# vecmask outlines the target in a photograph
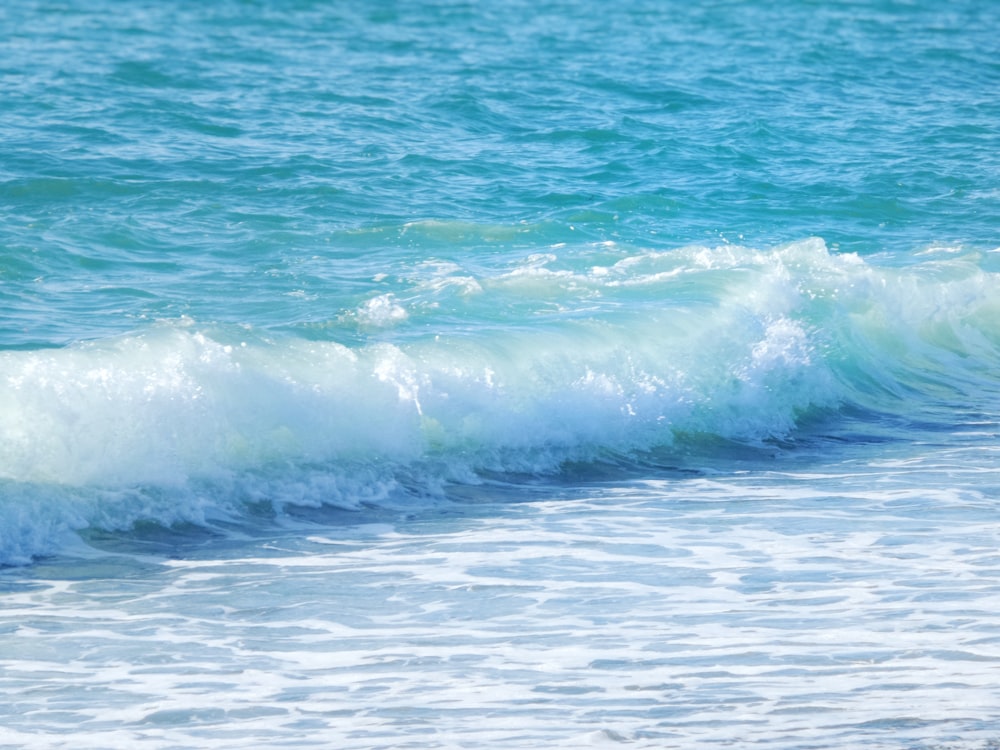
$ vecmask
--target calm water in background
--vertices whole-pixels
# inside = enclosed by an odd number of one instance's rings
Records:
[[[600,3],[40,2],[14,0],[0,14],[0,564],[0,747],[563,747],[992,748],[1000,741],[1000,524],[1000,9],[988,1],[949,3]]]

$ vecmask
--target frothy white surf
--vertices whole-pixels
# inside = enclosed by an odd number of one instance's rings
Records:
[[[989,455],[945,456],[902,454],[898,465],[873,467],[862,460],[823,471],[649,482],[568,493],[560,500],[477,506],[481,517],[450,514],[350,529],[286,528],[217,555],[208,550],[173,560],[102,557],[39,568],[32,580],[11,580],[0,621],[10,647],[1,657],[0,688],[12,698],[0,708],[5,740],[25,748],[51,747],[85,738],[95,747],[282,747],[303,737],[336,747],[581,747],[593,744],[644,748],[761,745],[777,749],[861,747],[983,749],[996,742],[998,587],[993,501],[979,493],[943,482],[942,462],[959,473]]]
[[[975,399],[998,388],[1000,281],[977,258],[939,253],[915,266],[892,268],[829,252],[819,240],[767,251],[730,247],[627,253],[608,245],[580,249],[577,256],[533,255],[514,268],[492,271],[467,284],[468,272],[450,263],[425,264],[416,270],[406,293],[375,296],[364,306],[366,327],[403,329],[350,345],[195,325],[191,320],[164,324],[133,335],[60,348],[0,354],[0,479],[5,485],[0,510],[4,531],[1,561],[30,555],[54,527],[93,524],[120,528],[145,517],[163,522],[194,520],[250,502],[354,505],[384,500],[403,475],[429,489],[451,480],[474,481],[478,472],[552,472],[565,462],[665,448],[696,435],[754,444],[791,437],[804,420],[850,405],[884,413],[931,413],[938,405],[983,408]]]

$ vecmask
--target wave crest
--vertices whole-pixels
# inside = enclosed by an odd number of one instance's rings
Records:
[[[195,326],[190,320],[163,324],[133,335],[54,349],[0,354],[0,481],[4,482],[0,512],[8,535],[0,559],[18,559],[41,549],[55,527],[128,525],[136,520],[191,520],[248,502],[353,505],[384,502],[406,477],[431,487],[450,481],[475,481],[482,472],[554,472],[566,461],[588,461],[603,454],[665,450],[691,434],[753,444],[793,438],[809,416],[854,407],[902,417],[979,399],[1000,392],[1000,282],[983,257],[938,253],[898,267],[830,253],[821,241],[812,240],[768,251],[731,247],[631,253],[609,245],[533,256],[517,267],[477,275],[451,264],[428,264],[391,297],[393,328],[355,345]],[[456,286],[441,283],[442,273],[476,281]]]

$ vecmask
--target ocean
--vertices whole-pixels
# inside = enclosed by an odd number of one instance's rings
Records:
[[[0,15],[0,748],[695,748],[991,750],[1000,744],[1000,5],[984,0],[620,1],[302,0],[9,0]]]

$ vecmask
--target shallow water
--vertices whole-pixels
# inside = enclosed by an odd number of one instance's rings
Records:
[[[668,747],[762,744],[771,747],[986,747],[996,740],[996,666],[1000,636],[995,477],[990,495],[940,481],[945,458],[910,454],[873,461],[858,457],[814,469],[766,470],[562,487],[537,486],[484,490],[444,508],[404,517],[371,516],[350,521],[323,514],[209,539],[191,531],[168,538],[93,538],[87,559],[56,558],[5,576],[5,609],[0,627],[17,650],[3,674],[9,746],[131,746],[280,747],[297,740],[341,747],[586,746],[593,744]],[[985,448],[978,458],[996,460],[995,448]]]

